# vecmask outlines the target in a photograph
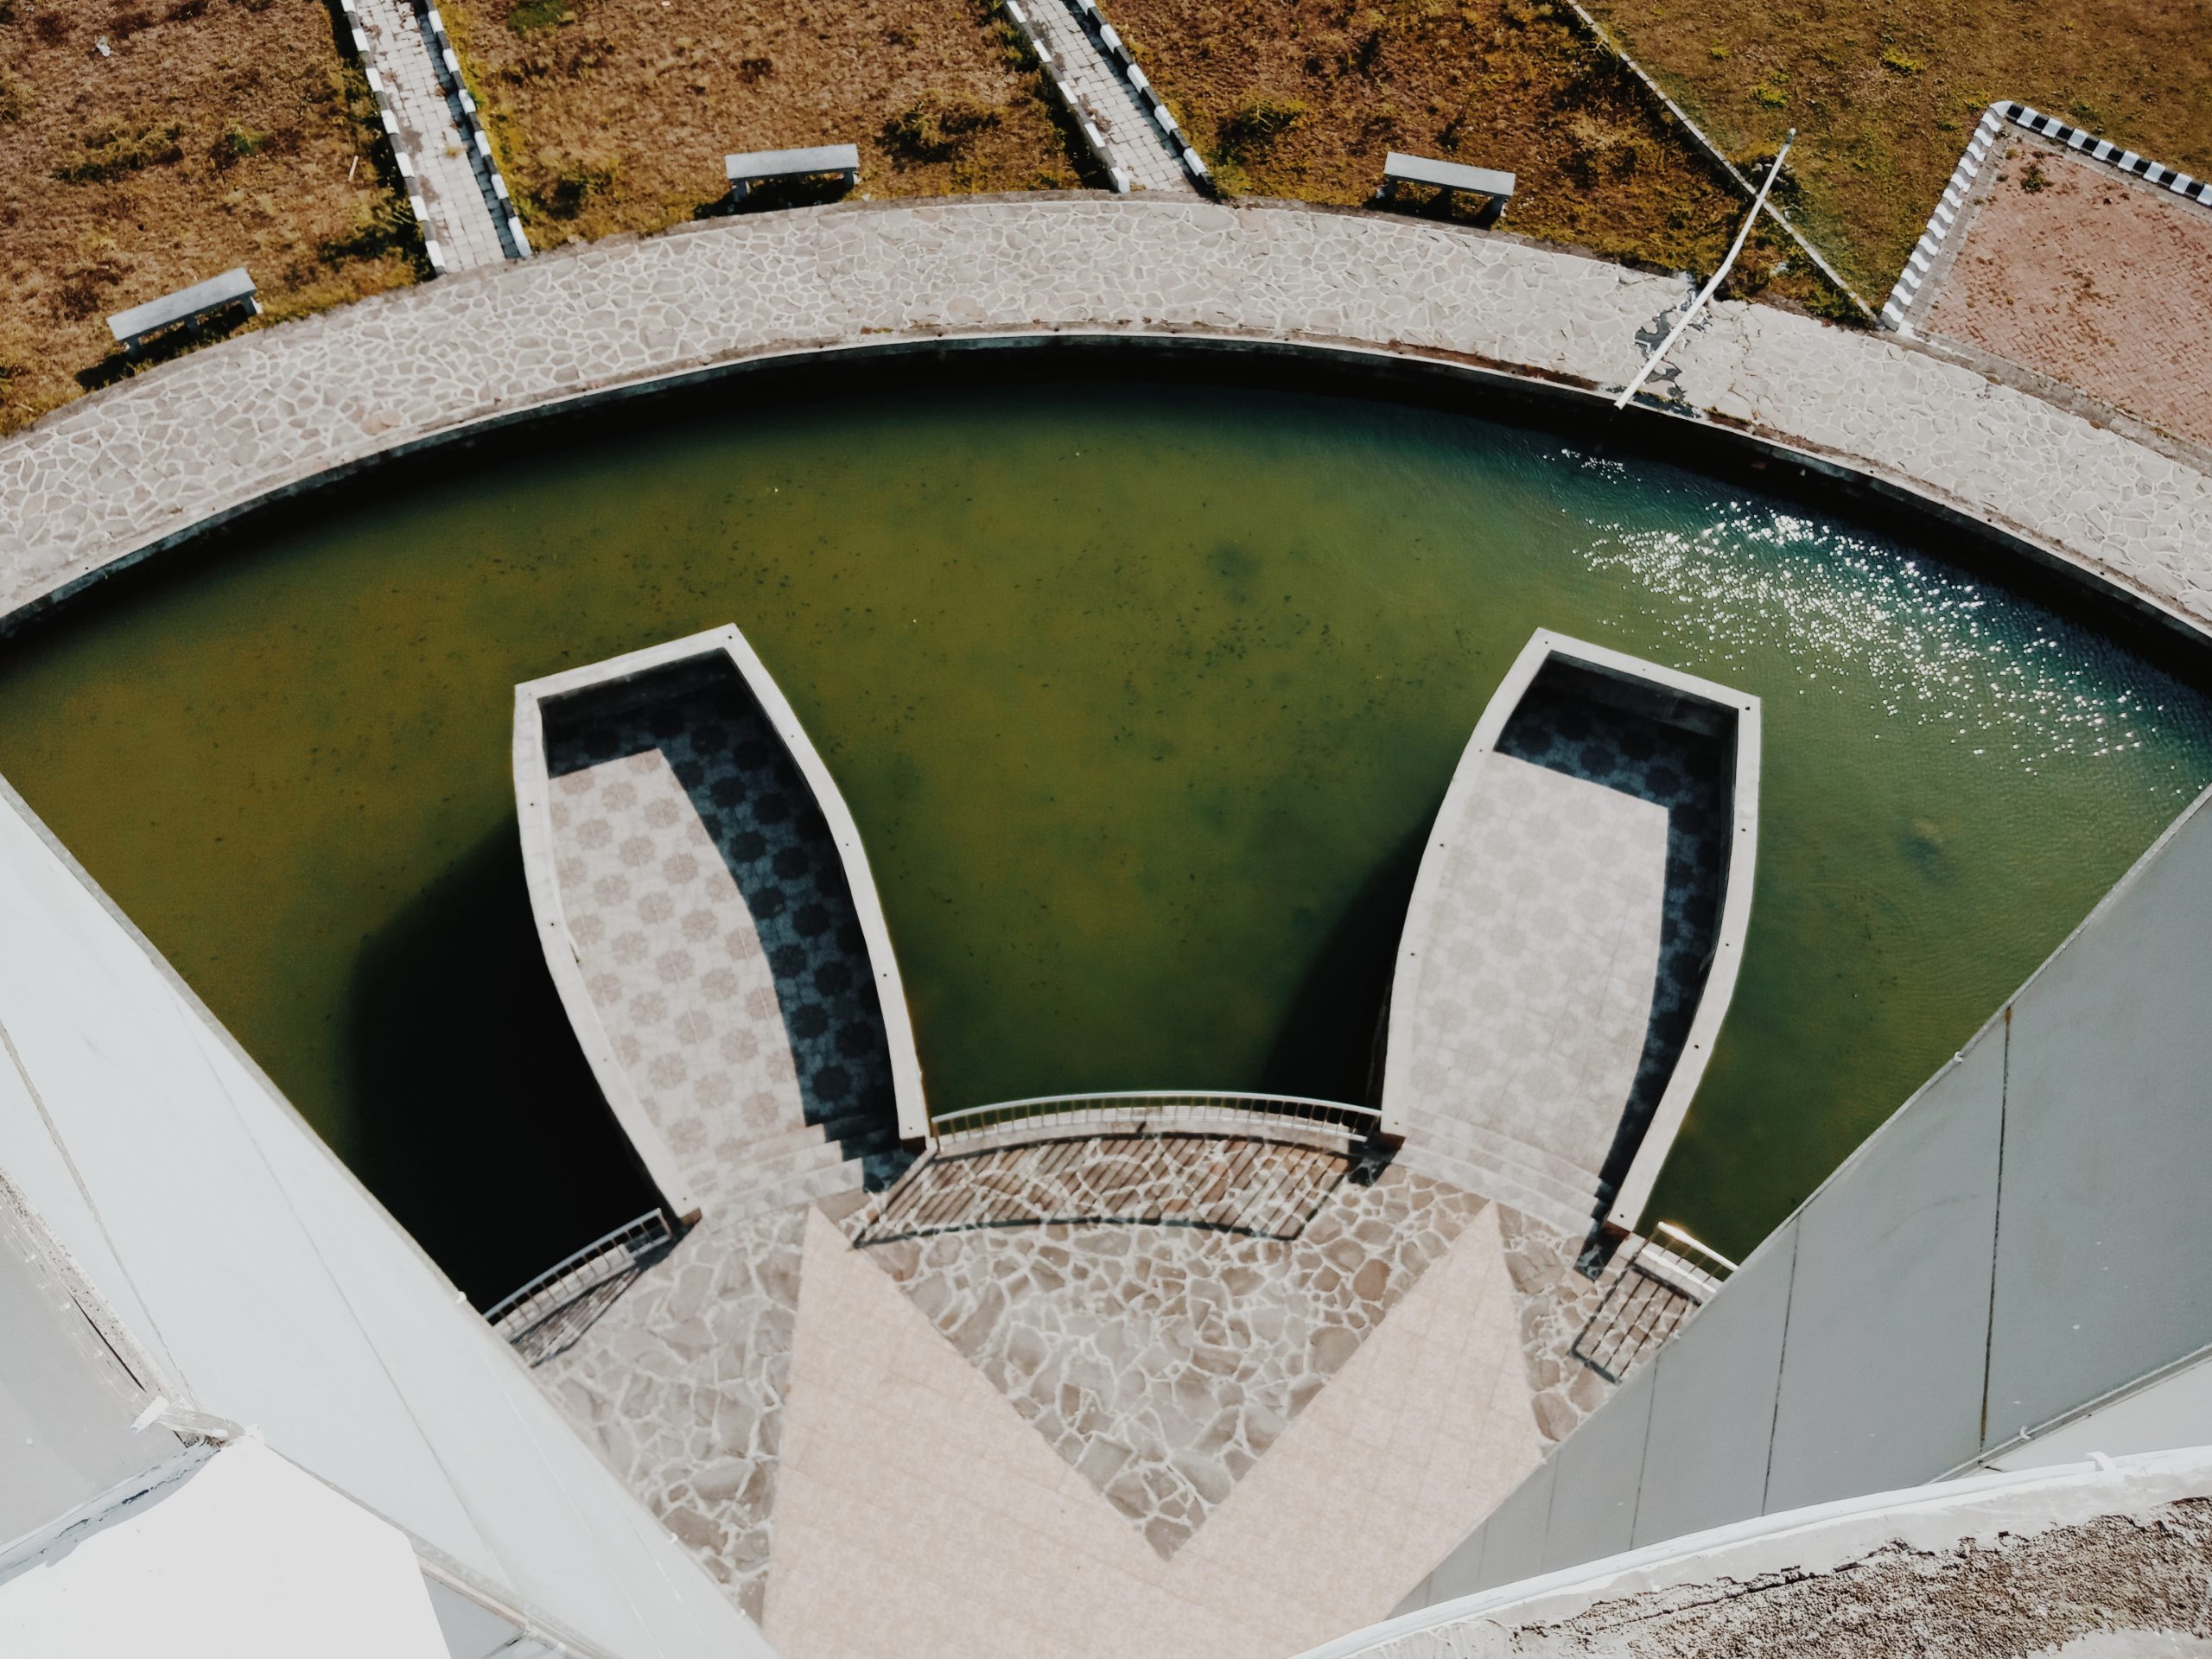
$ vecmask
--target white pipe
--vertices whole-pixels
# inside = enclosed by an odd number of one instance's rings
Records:
[[[1795,137],[1795,129],[1790,129],[1726,258],[1670,332],[1650,355],[1612,404],[1617,411],[1625,406],[1673,346],[1727,275],[1742,250],[1775,182]]]

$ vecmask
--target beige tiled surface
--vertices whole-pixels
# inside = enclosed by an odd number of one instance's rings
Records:
[[[1567,1184],[1593,1198],[1643,1053],[1658,964],[1665,894],[1668,813],[1657,804],[1499,753],[1489,754],[1459,823],[1437,828],[1446,844],[1432,905],[1433,934],[1408,1013],[1416,1059],[1406,1072],[1410,1122],[1425,1138],[1448,1137],[1455,1126],[1482,1133],[1490,1158],[1529,1179]]]
[[[1510,1283],[1496,1221],[1486,1210],[1422,1278],[1183,1549],[1166,1561],[1037,1434],[875,1268],[820,1213],[810,1217],[787,1406],[765,1629],[789,1659],[853,1659],[1163,1654],[1281,1656],[1379,1618],[1535,1465],[1539,1452]]]
[[[657,747],[554,779],[550,813],[561,900],[593,1003],[645,1111],[668,1141],[701,1201],[711,1204],[766,1150],[779,1150],[809,1130],[775,986],[756,926],[731,873],[666,758]]]

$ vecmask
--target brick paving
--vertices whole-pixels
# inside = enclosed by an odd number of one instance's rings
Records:
[[[2014,133],[1987,167],[1962,232],[1931,302],[1922,299],[1923,332],[1987,352],[2061,381],[2177,437],[2212,446],[2212,210],[2041,139]]]
[[[443,268],[456,271],[502,264],[510,257],[502,226],[488,199],[488,164],[462,129],[447,86],[445,73],[435,57],[422,20],[409,0],[355,0],[354,24],[364,42],[365,64],[377,73],[399,128],[397,144],[416,173],[416,186],[426,212],[425,235],[437,243]]]

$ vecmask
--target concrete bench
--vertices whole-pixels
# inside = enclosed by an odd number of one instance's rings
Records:
[[[1513,173],[1459,164],[1392,151],[1387,153],[1383,183],[1378,194],[1382,200],[1391,200],[1401,182],[1432,186],[1446,192],[1459,192],[1487,197],[1491,203],[1484,218],[1492,222],[1503,213],[1516,188],[1516,176]]]
[[[859,151],[855,144],[839,144],[762,152],[734,154],[726,156],[726,170],[732,203],[744,201],[755,184],[774,179],[841,174],[848,188],[857,186],[860,165]]]
[[[136,352],[147,338],[166,328],[181,325],[195,325],[213,315],[244,307],[249,315],[258,315],[262,308],[256,296],[256,286],[245,268],[240,267],[112,315],[107,320],[112,335],[127,352]]]

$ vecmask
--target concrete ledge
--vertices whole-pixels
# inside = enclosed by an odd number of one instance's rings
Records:
[[[1384,215],[1277,205],[1243,206],[1086,195],[842,207],[707,222],[649,239],[621,239],[393,293],[189,355],[69,406],[0,443],[0,498],[14,509],[0,545],[0,624],[250,507],[377,461],[518,417],[794,354],[892,346],[1068,336],[1205,339],[1429,363],[1535,382],[1608,419],[1596,395],[1624,385],[1639,364],[1635,334],[1679,301],[1676,282],[1510,238]],[[1979,524],[2197,631],[2212,622],[2212,479],[2180,460],[1910,343],[1854,333],[1767,308],[1722,303],[1675,350],[1682,403],[1622,419],[1700,421]]]

